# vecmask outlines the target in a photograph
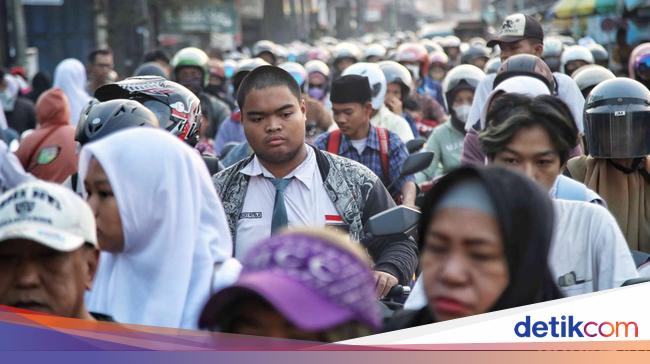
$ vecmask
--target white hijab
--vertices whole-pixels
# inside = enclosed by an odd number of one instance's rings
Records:
[[[70,120],[72,125],[76,125],[83,110],[92,98],[88,94],[85,89],[87,81],[86,71],[84,65],[77,59],[70,58],[64,60],[58,64],[55,70],[54,75],[53,87],[62,89],[67,97],[71,112]]]
[[[0,129],[2,129],[3,130],[8,128],[8,125],[4,111],[0,105]]]
[[[124,234],[124,250],[119,253],[101,252],[98,272],[92,289],[86,297],[89,310],[110,315],[117,321],[123,323],[193,329],[197,327],[198,317],[210,294],[215,265],[224,261],[232,256],[232,242],[223,207],[211,181],[207,168],[197,152],[167,132],[158,129],[141,127],[121,131],[84,146],[80,154],[79,173],[81,181],[85,179],[91,158],[95,158],[102,166],[112,187],[118,206]]]
[[[503,93],[517,93],[526,95],[531,97],[535,97],[541,95],[551,95],[550,91],[547,85],[540,80],[536,78],[528,76],[516,76],[507,79],[500,83],[488,96],[481,113],[481,129],[486,128],[488,110],[493,99],[497,95]]]

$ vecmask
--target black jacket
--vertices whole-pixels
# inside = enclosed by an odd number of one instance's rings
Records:
[[[18,97],[13,110],[11,111],[5,111],[5,115],[7,120],[8,126],[20,133],[30,129],[35,129],[36,125],[35,105],[28,99],[22,97]]]

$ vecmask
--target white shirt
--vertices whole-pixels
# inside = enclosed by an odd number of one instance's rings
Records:
[[[362,154],[366,146],[367,140],[367,138],[362,138],[364,139],[354,140],[350,140],[350,142],[355,149],[356,149],[359,155],[363,155]]]
[[[284,178],[292,178],[285,190],[285,203],[289,226],[302,226],[306,225],[320,227],[330,224],[335,225],[340,218],[338,211],[325,190],[317,163],[315,153],[311,147],[306,146],[307,154],[305,159],[300,165]],[[261,164],[256,155],[251,162],[239,172],[251,176],[249,182],[243,208],[237,223],[237,229],[235,249],[235,258],[240,259],[244,258],[246,253],[258,243],[271,235],[271,223],[276,191],[275,187],[269,179],[275,177]]]
[[[627,280],[638,277],[636,266],[624,237],[615,219],[607,209],[593,203],[555,199],[553,201],[555,217],[555,231],[549,254],[549,265],[555,282],[566,297],[619,287]],[[404,309],[420,309],[426,305],[427,301],[421,274],[405,303]]]
[[[10,151],[7,145],[4,141],[0,140],[0,193],[17,186],[22,183],[37,179],[34,176],[24,170],[22,165],[14,153]],[[0,113],[2,113],[1,109]]]
[[[580,134],[584,134],[583,115],[583,110],[585,101],[580,90],[574,80],[570,77],[564,74],[558,73],[553,73],[557,83],[558,91],[558,97],[566,103],[575,119],[576,125]],[[484,104],[492,91],[496,74],[489,74],[480,82],[476,89],[473,101],[466,124],[466,130],[468,130],[480,119]]]
[[[550,267],[557,285],[566,296],[571,296],[618,287],[627,280],[638,277],[636,267],[627,243],[616,221],[609,211],[603,207],[596,204],[586,202],[562,200],[553,200],[556,217],[556,228],[549,256]]]
[[[399,136],[403,143],[405,143],[415,138],[414,137],[413,133],[407,121],[403,117],[392,112],[383,104],[375,116],[373,116],[370,120],[371,125],[388,129]]]
[[[592,203],[596,203],[603,206],[607,208],[607,204],[605,200],[594,191],[590,189],[585,185],[566,176],[560,173],[556,179],[556,180],[549,192],[549,196],[554,199],[577,200],[576,198],[571,198],[560,191],[561,185],[570,184],[568,183],[580,184],[584,186],[584,192],[585,192],[583,201]],[[566,191],[566,188],[563,189]]]

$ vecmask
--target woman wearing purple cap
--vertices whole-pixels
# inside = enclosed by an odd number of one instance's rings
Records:
[[[541,302],[563,297],[552,279],[547,259],[553,234],[553,222],[554,216],[551,201],[544,191],[523,176],[502,168],[462,167],[443,177],[427,196],[419,228],[419,249],[421,253],[420,264],[427,305],[419,310],[406,310],[397,314],[387,327],[387,331],[395,330]]]
[[[201,314],[198,327],[222,332],[293,339],[332,342],[368,335],[379,328],[381,320],[375,292],[375,283],[370,267],[371,263],[365,252],[346,235],[326,229],[292,229],[282,234],[276,235],[262,242],[246,256],[243,262],[244,268],[239,280],[232,286],[220,291],[211,298]]]

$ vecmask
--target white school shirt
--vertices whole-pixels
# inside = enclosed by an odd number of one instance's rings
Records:
[[[587,202],[553,199],[555,218],[555,230],[549,254],[549,265],[555,283],[566,297],[618,287],[626,280],[639,277],[635,264],[625,239],[614,218],[608,210],[599,205]],[[421,274],[404,305],[404,309],[419,309],[425,306],[427,302]]]
[[[570,296],[613,288],[620,287],[626,280],[639,277],[629,248],[623,235],[615,219],[607,209],[599,205],[587,202],[563,200],[553,200],[556,219],[554,238],[549,255],[550,267],[556,283],[565,296]]]
[[[284,178],[293,178],[284,191],[285,203],[289,226],[307,226],[322,227],[330,223],[334,225],[341,221],[340,215],[325,190],[317,163],[315,152],[310,146],[306,146],[307,156],[301,164]],[[276,190],[269,178],[275,178],[260,162],[256,155],[251,162],[239,172],[251,176],[249,182],[243,207],[237,223],[237,231],[235,249],[235,257],[240,260],[244,258],[248,251],[261,241],[271,235],[271,223]]]
[[[580,134],[584,134],[583,113],[585,100],[577,85],[573,79],[567,75],[555,72],[553,74],[557,83],[558,92],[557,97],[566,103],[570,110],[575,120],[576,125]],[[481,113],[485,103],[492,90],[496,74],[488,74],[477,86],[472,104],[465,127],[468,132],[472,127],[481,117]]]

